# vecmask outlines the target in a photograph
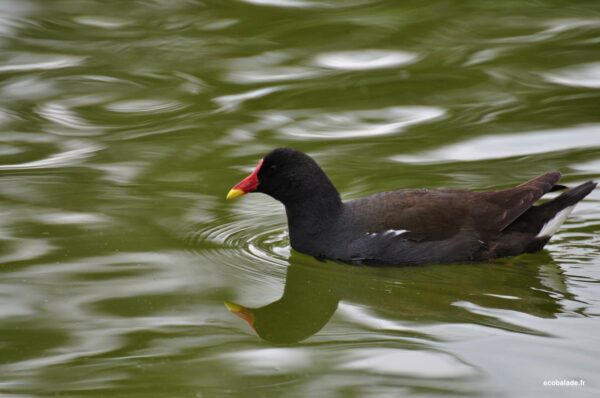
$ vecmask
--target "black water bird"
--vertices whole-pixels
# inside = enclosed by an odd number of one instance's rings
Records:
[[[380,193],[354,200],[342,201],[337,190],[325,173],[311,157],[295,149],[278,148],[266,155],[252,173],[230,190],[227,199],[231,199],[250,192],[262,192],[281,202],[286,209],[291,247],[296,250],[318,258],[353,263],[384,265],[404,265],[482,261],[540,251],[578,203],[596,187],[596,182],[589,181],[570,189],[557,183],[561,175],[557,172],[547,173],[509,189],[481,192],[452,189],[406,189]],[[544,194],[556,190],[566,190],[561,195],[540,205],[534,205]]]

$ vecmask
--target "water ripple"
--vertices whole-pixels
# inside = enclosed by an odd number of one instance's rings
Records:
[[[593,63],[588,63],[564,68],[548,73],[542,75],[547,81],[558,84],[575,87],[584,87],[597,89],[600,88],[600,62]]]
[[[241,0],[241,1],[255,5],[262,6],[268,6],[286,8],[320,9],[321,8],[335,8],[350,7],[373,2],[373,0],[349,0],[332,2],[299,0]]]
[[[260,98],[275,92],[283,90],[288,87],[284,86],[276,86],[272,87],[267,87],[249,91],[244,93],[221,96],[213,99],[213,101],[220,105],[219,111],[224,111],[229,112],[234,111],[238,109],[242,103],[250,100]]]
[[[454,378],[471,376],[477,374],[475,368],[464,363],[449,354],[435,351],[413,350],[407,350],[392,348],[364,348],[353,350],[345,356],[341,368],[357,370],[379,374],[385,374],[397,376],[408,376],[430,378]]]
[[[374,110],[360,110],[343,112],[319,113],[311,111],[266,112],[260,115],[262,120],[252,125],[246,127],[255,132],[265,129],[277,128],[279,132],[287,138],[300,139],[343,139],[364,137],[364,138],[394,134],[400,132],[409,127],[421,123],[435,120],[444,116],[446,112],[443,108],[420,106],[407,106],[403,107],[392,107]]]
[[[311,366],[312,360],[311,355],[311,351],[305,348],[263,348],[261,349],[251,349],[240,351],[230,352],[219,355],[220,359],[226,361],[241,373],[249,375],[269,375],[275,370],[279,373],[294,373],[307,371]]]
[[[55,102],[50,102],[40,105],[38,112],[40,116],[48,120],[57,124],[77,131],[77,134],[82,134],[81,130],[85,130],[85,135],[94,135],[99,133],[102,129],[102,128],[86,121],[80,117],[66,104],[62,102],[54,101]]]
[[[4,82],[1,91],[3,98],[19,100],[37,100],[55,95],[57,92],[56,83],[52,81],[35,76],[19,76]]]
[[[235,214],[212,219],[204,214],[200,217],[189,216],[203,221],[188,225],[178,234],[183,235],[191,249],[201,256],[209,258],[212,263],[214,261],[245,272],[255,279],[260,280],[262,275],[268,274],[275,275],[280,277],[284,275],[290,253],[289,239],[284,216],[279,205],[264,198],[255,198],[249,197],[243,202],[238,203],[235,208]],[[196,247],[204,248],[196,251]]]
[[[44,239],[22,238],[14,237],[4,231],[0,231],[0,235],[8,248],[8,253],[2,254],[0,256],[0,264],[8,264],[16,262],[27,261],[41,258],[58,249],[55,246]]]
[[[119,313],[104,310],[101,304],[108,300],[117,300],[121,303],[136,297],[152,295],[170,294],[175,291],[192,293],[205,281],[212,286],[220,284],[218,273],[206,273],[201,281],[196,278],[188,258],[177,253],[128,253],[88,258],[59,263],[55,262],[39,264],[33,269],[16,270],[10,277],[12,291],[3,289],[5,285],[0,284],[0,302],[11,306],[6,313],[0,313],[0,317],[14,318],[32,312],[39,317],[35,325],[53,331],[60,324],[60,333],[69,338],[57,345],[50,346],[44,355],[29,357],[3,364],[3,373],[40,371],[47,367],[74,363],[78,360],[122,349],[127,342],[127,335],[142,330],[152,330],[175,325],[199,325],[208,321],[196,313],[182,314],[171,313],[167,316],[152,316],[124,317]],[[63,284],[68,279],[69,300],[49,300]],[[13,296],[18,292],[28,292],[33,285],[35,290],[24,299],[15,304]],[[96,280],[90,280],[88,275],[104,275],[111,283],[100,283]],[[52,313],[53,323],[46,323],[42,318]],[[148,283],[148,273],[154,276],[152,282]]]
[[[549,41],[567,32],[583,29],[597,29],[600,25],[600,20],[584,19],[577,19],[559,19],[552,21],[547,21],[544,23],[545,29],[530,35],[525,35],[494,39],[490,41],[497,43],[534,43],[538,42]]]
[[[400,155],[392,157],[393,161],[412,163],[454,161],[473,161],[530,155],[559,151],[574,150],[585,148],[589,149],[600,147],[600,124],[591,124],[567,128],[516,133],[512,134],[486,136],[469,140],[434,150],[413,155]]]
[[[277,82],[291,80],[296,80],[312,78],[325,75],[325,73],[317,69],[301,66],[273,66],[271,67],[262,67],[259,69],[253,69],[233,71],[229,74],[228,79],[233,82],[244,84],[250,84],[270,82]]]
[[[102,145],[96,144],[83,144],[78,141],[76,142],[69,142],[65,143],[65,147],[75,147],[73,148],[59,153],[53,154],[43,159],[16,164],[0,165],[0,171],[15,170],[24,170],[37,169],[54,168],[70,166],[78,164],[85,159],[90,157],[104,148]]]
[[[101,28],[106,29],[114,29],[121,28],[130,24],[129,21],[122,20],[114,18],[109,18],[102,16],[80,16],[73,18],[74,21],[82,25]]]
[[[201,242],[203,246],[212,243],[217,246],[212,252],[218,258],[218,262],[223,263],[226,257],[225,263],[230,266],[244,269],[249,262],[282,270],[287,266],[290,253],[289,240],[285,224],[266,225],[259,227],[253,220],[232,218],[230,219],[221,219],[213,224],[200,226],[200,230],[187,236],[188,244],[193,247]],[[204,249],[197,254],[206,256],[210,250]]]
[[[246,57],[232,59],[228,61],[229,72],[227,74],[227,80],[240,84],[250,84],[314,78],[327,75],[327,71],[321,68],[284,64],[286,62],[291,62],[297,55],[290,51],[269,51]]]
[[[102,224],[106,225],[113,220],[110,217],[98,214],[90,213],[60,212],[55,212],[50,211],[38,215],[34,218],[39,222],[42,222],[47,224],[64,225],[79,225],[84,227],[87,229],[94,227],[95,225]]]
[[[352,71],[391,68],[412,63],[418,59],[418,55],[414,53],[400,51],[371,49],[372,50],[344,51],[334,52],[321,54],[316,56],[313,61],[315,65],[327,68]]]
[[[61,55],[47,55],[43,56],[39,55],[23,54],[16,55],[4,65],[0,65],[0,73],[15,72],[26,72],[40,70],[49,70],[67,68],[82,65],[86,57]]]
[[[309,8],[322,7],[324,6],[320,3],[312,1],[298,0],[241,0],[247,3],[262,6],[271,6],[289,8]]]
[[[116,102],[106,105],[106,109],[114,112],[125,113],[145,113],[166,112],[170,112],[184,108],[183,104],[173,101],[156,100],[148,99],[141,100],[122,101]]]

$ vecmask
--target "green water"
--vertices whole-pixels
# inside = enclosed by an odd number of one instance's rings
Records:
[[[567,185],[600,178],[600,3],[596,1],[469,1],[275,0],[218,1],[170,0],[118,1],[83,0],[44,1],[1,0],[0,9],[0,395],[4,397],[398,397],[402,396],[593,397],[600,396],[600,190],[580,204],[545,252],[482,265],[455,265],[381,269],[326,263],[290,251],[283,207],[266,196],[252,195],[226,203],[225,194],[274,146],[294,146],[318,159],[345,198],[404,187],[454,187],[480,189],[506,187],[551,170],[562,170]],[[224,300],[255,308],[255,331],[224,308]],[[582,387],[547,387],[544,380],[585,380]]]

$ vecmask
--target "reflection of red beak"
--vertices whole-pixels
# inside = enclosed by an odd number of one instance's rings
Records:
[[[232,188],[228,193],[226,199],[229,200],[243,195],[247,193],[255,191],[258,187],[259,183],[258,177],[258,173],[263,163],[263,159],[261,159],[253,172]]]
[[[247,322],[252,329],[255,330],[254,325],[254,315],[251,309],[241,306],[241,305],[226,301],[224,303],[226,307],[229,311],[242,319]]]

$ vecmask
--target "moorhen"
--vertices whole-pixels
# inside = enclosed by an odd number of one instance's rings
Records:
[[[261,160],[253,172],[230,190],[226,199],[231,199],[252,192],[262,192],[281,202],[285,206],[288,222],[290,242],[293,249],[318,258],[352,263],[382,265],[403,265],[482,261],[540,251],[570,213],[575,205],[592,191],[598,184],[589,181],[570,189],[557,183],[560,177],[560,172],[550,172],[512,188],[497,191],[477,192],[453,189],[407,189],[380,193],[354,200],[342,201],[338,192],[326,174],[311,157],[295,149],[279,148],[272,151]],[[552,200],[536,206],[535,202],[548,192],[563,189],[567,190]]]

